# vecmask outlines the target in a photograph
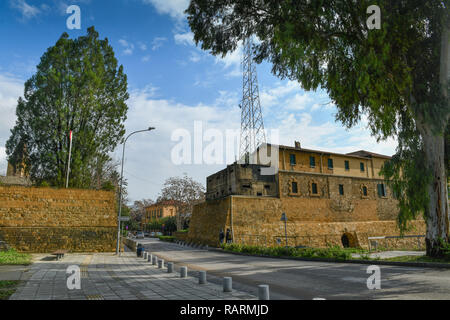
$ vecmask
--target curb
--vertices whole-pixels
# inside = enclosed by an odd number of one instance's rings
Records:
[[[232,254],[236,255],[256,257],[276,259],[291,260],[302,261],[317,262],[340,263],[360,264],[371,265],[401,266],[421,268],[429,268],[446,269],[450,269],[450,264],[441,263],[421,262],[400,262],[394,261],[372,260],[343,260],[320,258],[313,258],[291,257],[281,256],[277,257],[264,255],[255,255],[244,253],[238,252],[224,251],[223,249],[215,248],[209,248],[208,251],[211,251],[226,254]]]

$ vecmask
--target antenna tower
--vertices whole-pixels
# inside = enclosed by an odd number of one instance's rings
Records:
[[[240,143],[239,158],[241,162],[249,163],[250,154],[252,154],[261,144],[266,142],[263,120],[259,96],[259,91],[257,77],[256,66],[253,60],[252,46],[253,42],[249,36],[244,43],[244,52],[242,64],[243,74],[243,98],[240,106],[241,110],[241,122]]]

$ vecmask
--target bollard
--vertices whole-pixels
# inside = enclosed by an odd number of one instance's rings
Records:
[[[159,259],[158,262],[158,268],[160,268],[160,269],[164,267],[164,259]]]
[[[167,272],[169,273],[173,273],[173,269],[174,265],[173,262],[168,262],[167,265]]]
[[[184,267],[180,267],[180,278],[186,278],[187,276],[187,267],[183,266]]]
[[[258,296],[259,300],[270,300],[269,295],[269,286],[267,285],[259,285],[258,288]]]
[[[207,283],[206,272],[207,271],[199,271],[199,283],[200,285],[205,284]]]
[[[223,292],[232,292],[232,278],[230,277],[224,277],[223,280]]]
[[[152,265],[156,265],[157,263],[157,256],[153,256],[152,259]]]
[[[146,251],[144,251],[143,258],[145,261],[147,258],[148,252]]]
[[[150,262],[152,262],[152,254],[150,253],[148,253],[147,261]]]

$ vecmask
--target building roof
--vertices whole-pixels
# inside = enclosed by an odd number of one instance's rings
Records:
[[[157,202],[151,205],[145,207],[145,208],[149,208],[159,206],[175,206],[181,204],[182,202],[175,200],[163,200],[158,202]]]
[[[281,149],[292,150],[308,152],[315,153],[319,153],[331,155],[343,156],[350,157],[367,159],[368,158],[374,158],[374,157],[378,158],[391,159],[391,157],[389,156],[379,154],[363,150],[356,151],[351,153],[343,154],[340,153],[323,151],[310,149],[300,148],[293,147],[281,145],[275,145],[274,143],[273,146],[278,146],[280,150]],[[265,145],[269,146],[273,145],[269,143],[268,143]]]

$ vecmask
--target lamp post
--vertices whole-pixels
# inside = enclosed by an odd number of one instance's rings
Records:
[[[282,213],[281,219],[279,220],[284,221],[285,227],[285,235],[286,247],[288,247],[287,231],[287,218],[286,213]]]
[[[120,240],[121,236],[120,232],[121,220],[122,197],[122,193],[123,175],[124,162],[125,146],[128,139],[132,135],[137,133],[151,131],[156,129],[152,127],[147,128],[149,129],[136,131],[129,134],[124,141],[123,146],[123,151],[121,169],[120,185],[119,190],[119,202],[118,223],[118,232],[116,248],[116,254],[119,255],[120,253]]]

